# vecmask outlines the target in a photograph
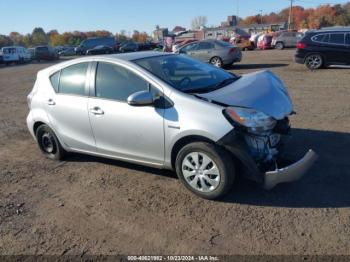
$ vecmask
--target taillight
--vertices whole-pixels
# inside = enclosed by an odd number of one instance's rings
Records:
[[[306,48],[306,44],[302,42],[298,42],[296,47],[298,48],[296,49],[305,49]]]

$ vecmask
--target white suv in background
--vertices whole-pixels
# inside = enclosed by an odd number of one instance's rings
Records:
[[[31,59],[31,55],[30,54],[27,50],[26,48],[18,46],[11,46],[9,47],[4,47],[1,49],[3,56],[3,63],[5,63],[7,65],[14,62],[17,63],[23,63],[30,60]]]

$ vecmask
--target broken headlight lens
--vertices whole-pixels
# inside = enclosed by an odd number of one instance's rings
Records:
[[[273,129],[277,122],[276,121],[273,117],[269,116],[262,112],[252,109],[237,107],[229,107],[225,109],[225,114],[231,119],[235,122],[243,126],[250,128],[254,131],[263,130],[268,130]]]

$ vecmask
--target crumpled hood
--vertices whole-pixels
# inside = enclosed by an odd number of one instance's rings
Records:
[[[293,105],[287,90],[281,80],[270,71],[260,71],[252,73],[246,74],[233,83],[225,87],[209,93],[202,94],[198,94],[200,97],[229,106],[233,106],[251,108],[262,112],[279,120],[284,118],[292,113],[293,109]]]

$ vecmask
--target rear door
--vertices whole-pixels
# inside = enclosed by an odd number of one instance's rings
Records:
[[[347,62],[347,56],[346,58],[347,49],[345,45],[345,34],[343,33],[330,33],[329,36],[328,48],[329,50],[329,61],[333,63],[346,64]]]
[[[202,61],[205,62],[209,62],[209,59],[213,56],[213,52],[215,48],[215,44],[214,44],[210,42],[200,42],[197,47],[195,51],[194,51],[197,58]]]
[[[78,150],[93,152],[96,150],[95,143],[90,124],[87,107],[88,103],[88,89],[87,82],[90,67],[88,62],[78,63],[67,67],[57,72],[50,76],[50,81],[54,91],[45,93],[44,101],[51,125],[59,136],[63,143],[72,148]]]

